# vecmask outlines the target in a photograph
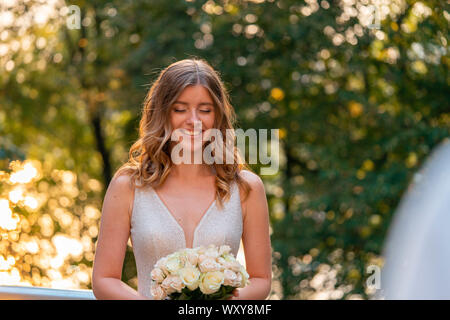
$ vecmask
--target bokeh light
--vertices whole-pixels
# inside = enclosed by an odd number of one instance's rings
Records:
[[[54,170],[46,171],[40,162],[35,160],[28,160],[23,162],[17,161],[10,162],[10,172],[3,171],[0,177],[0,182],[3,187],[0,199],[0,285],[28,285],[56,288],[74,289],[79,288],[90,288],[90,277],[94,252],[94,242],[98,234],[98,228],[97,223],[100,216],[100,212],[95,205],[78,199],[80,183],[88,190],[99,191],[103,187],[97,180],[84,177],[80,180],[75,173],[67,170]]]

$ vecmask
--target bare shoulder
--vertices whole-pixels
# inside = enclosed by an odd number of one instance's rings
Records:
[[[110,183],[109,188],[119,189],[123,191],[133,191],[132,185],[131,182],[131,178],[130,176],[125,174],[120,174],[122,175],[117,176],[112,179]]]
[[[244,221],[247,216],[249,211],[248,208],[255,208],[259,204],[266,202],[266,195],[263,181],[258,175],[250,171],[246,170],[242,170],[240,173],[241,177],[249,184],[251,189],[246,199],[244,201],[244,190],[240,188],[241,208],[242,206]]]
[[[129,215],[131,216],[132,209],[134,197],[134,187],[131,182],[131,177],[127,175],[123,174],[113,178],[110,183],[106,192],[104,204],[108,202],[116,208],[126,208]]]
[[[252,194],[252,191],[256,191],[256,193],[261,192],[261,190],[264,191],[264,184],[261,178],[256,174],[250,171],[246,170],[242,170],[240,173],[242,178],[249,184],[252,190],[251,192]]]
[[[130,176],[123,174],[115,177],[111,180],[107,189],[107,195],[113,196],[115,198],[119,197],[124,199],[129,200],[130,197],[134,196],[134,188],[132,185]]]

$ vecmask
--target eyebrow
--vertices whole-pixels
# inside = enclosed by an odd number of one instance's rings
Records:
[[[178,103],[179,104],[186,105],[190,105],[186,102],[180,101],[175,101],[174,104]],[[206,105],[215,106],[211,103],[207,102],[202,102],[198,104],[201,105]]]

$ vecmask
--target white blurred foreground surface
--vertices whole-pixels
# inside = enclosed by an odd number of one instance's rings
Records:
[[[384,250],[385,264],[381,272],[381,289],[377,298],[389,300],[405,299],[409,300],[428,299],[450,299],[450,142],[447,138],[431,155],[423,167],[414,177],[414,181],[401,201],[390,228]]]
[[[9,286],[0,286],[0,300],[92,300],[96,299],[91,290],[73,290],[55,289],[39,287],[10,286]]]

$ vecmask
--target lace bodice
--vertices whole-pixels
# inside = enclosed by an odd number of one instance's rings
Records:
[[[162,257],[186,247],[186,239],[184,231],[177,221],[152,187],[135,188],[134,201],[131,220],[131,241],[136,262],[138,283],[138,291],[143,295],[151,298],[150,288],[151,282],[150,274],[156,262]],[[243,227],[241,204],[238,185],[235,181],[231,187],[231,197],[224,205],[223,209],[219,210],[215,200],[204,213],[193,234],[193,247],[212,244],[217,245],[229,245],[234,255],[237,256],[241,239]]]

